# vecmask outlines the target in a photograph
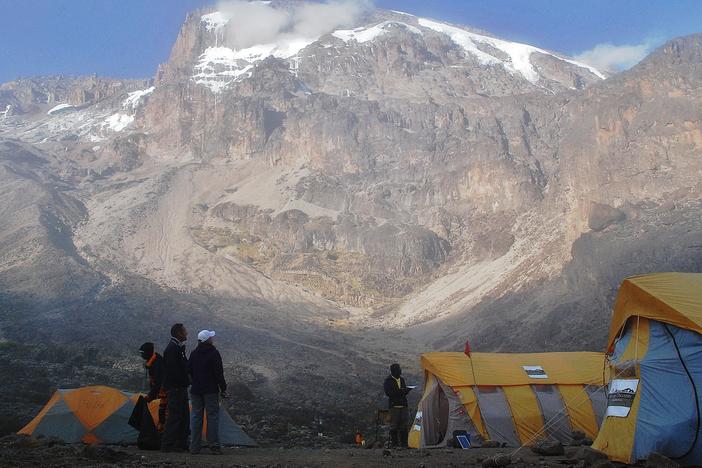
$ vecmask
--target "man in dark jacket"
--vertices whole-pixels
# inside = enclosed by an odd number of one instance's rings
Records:
[[[390,418],[391,422],[390,435],[393,447],[407,447],[408,441],[409,417],[407,395],[411,389],[407,388],[405,380],[401,375],[401,369],[399,364],[395,363],[390,366],[391,374],[385,379],[384,386],[384,390],[389,400]]]
[[[226,391],[227,385],[224,377],[222,359],[220,354],[213,344],[214,331],[203,330],[198,333],[198,347],[190,354],[189,365],[189,372],[192,380],[191,393],[192,410],[191,431],[191,453],[196,454],[200,452],[202,443],[203,415],[206,410],[207,417],[207,441],[213,453],[221,454],[218,431],[219,417],[219,396],[227,397]]]
[[[146,342],[140,348],[141,356],[145,361],[144,365],[148,373],[149,387],[149,392],[145,398],[146,402],[150,402],[159,399],[159,404],[157,428],[159,432],[163,431],[165,422],[167,402],[167,396],[166,391],[163,387],[163,383],[165,372],[163,357],[154,351],[154,344],[150,342]]]
[[[163,354],[165,372],[163,386],[167,393],[168,400],[166,421],[161,446],[162,451],[188,451],[189,417],[188,387],[189,385],[188,362],[185,352],[185,346],[187,338],[187,330],[181,322],[171,326],[171,338]]]

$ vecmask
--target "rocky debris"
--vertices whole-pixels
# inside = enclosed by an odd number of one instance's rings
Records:
[[[608,458],[606,454],[590,447],[585,446],[580,448],[574,452],[574,458],[577,460],[582,461],[585,467],[589,467],[593,466],[597,463],[608,462]]]
[[[81,455],[87,458],[103,462],[114,463],[122,462],[129,458],[128,454],[124,452],[113,449],[113,448],[101,445],[87,445],[82,449]]]
[[[531,447],[531,450],[535,453],[542,455],[551,456],[557,456],[564,455],[565,452],[564,447],[559,441],[555,440],[541,440]]]
[[[485,468],[499,467],[511,465],[512,461],[512,457],[508,454],[497,454],[497,455],[489,457],[482,461],[482,466]]]
[[[653,453],[648,456],[644,465],[647,468],[654,468],[652,467],[661,468],[677,468],[681,466],[680,464],[661,454],[657,453]]]
[[[22,435],[10,435],[0,438],[0,456],[3,466],[27,466],[33,464],[40,466],[93,466],[97,463],[101,466],[130,466],[137,458],[130,454],[110,447],[100,446],[69,445],[57,439],[51,438],[34,438]]]
[[[569,445],[574,446],[588,446],[592,445],[593,441],[582,432],[580,431],[574,431],[572,435],[572,439]]]
[[[500,442],[492,440],[488,440],[484,442],[481,445],[482,448],[499,448],[503,446]]]

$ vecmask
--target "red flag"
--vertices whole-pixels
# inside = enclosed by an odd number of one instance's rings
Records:
[[[471,353],[471,348],[468,340],[466,340],[464,352],[469,358]]]

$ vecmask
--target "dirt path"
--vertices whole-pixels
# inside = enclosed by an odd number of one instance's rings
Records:
[[[347,448],[335,449],[311,449],[297,448],[291,449],[271,448],[241,449],[233,448],[224,450],[224,455],[218,456],[207,454],[205,449],[201,455],[179,454],[164,454],[153,452],[145,452],[129,448],[128,452],[135,454],[145,463],[165,464],[169,463],[179,466],[203,467],[207,466],[262,467],[300,468],[364,468],[389,466],[404,468],[430,468],[468,466],[480,467],[486,458],[494,457],[499,454],[510,453],[507,449],[481,449],[461,450],[445,449],[423,450],[392,450],[389,455],[384,455],[384,449]],[[530,450],[522,450],[513,457],[513,466],[565,467],[574,464],[567,456],[555,456],[547,457],[535,455]]]

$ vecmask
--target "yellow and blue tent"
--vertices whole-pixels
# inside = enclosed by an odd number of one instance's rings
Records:
[[[623,281],[616,298],[609,335],[608,351],[611,355],[614,376],[610,386],[605,421],[592,447],[604,452],[613,460],[625,463],[633,463],[655,452],[677,460],[684,464],[702,464],[702,440],[700,418],[700,405],[702,401],[702,274],[688,273],[658,273],[628,278]]]
[[[467,431],[474,446],[488,440],[511,446],[529,445],[541,439],[551,438],[569,443],[574,431],[580,431],[592,438],[596,437],[606,404],[606,385],[609,370],[603,353],[586,352],[536,353],[519,354],[505,353],[481,353],[431,352],[421,356],[421,365],[424,371],[424,389],[409,437],[409,445],[414,448],[443,447],[452,439],[454,430]]]

